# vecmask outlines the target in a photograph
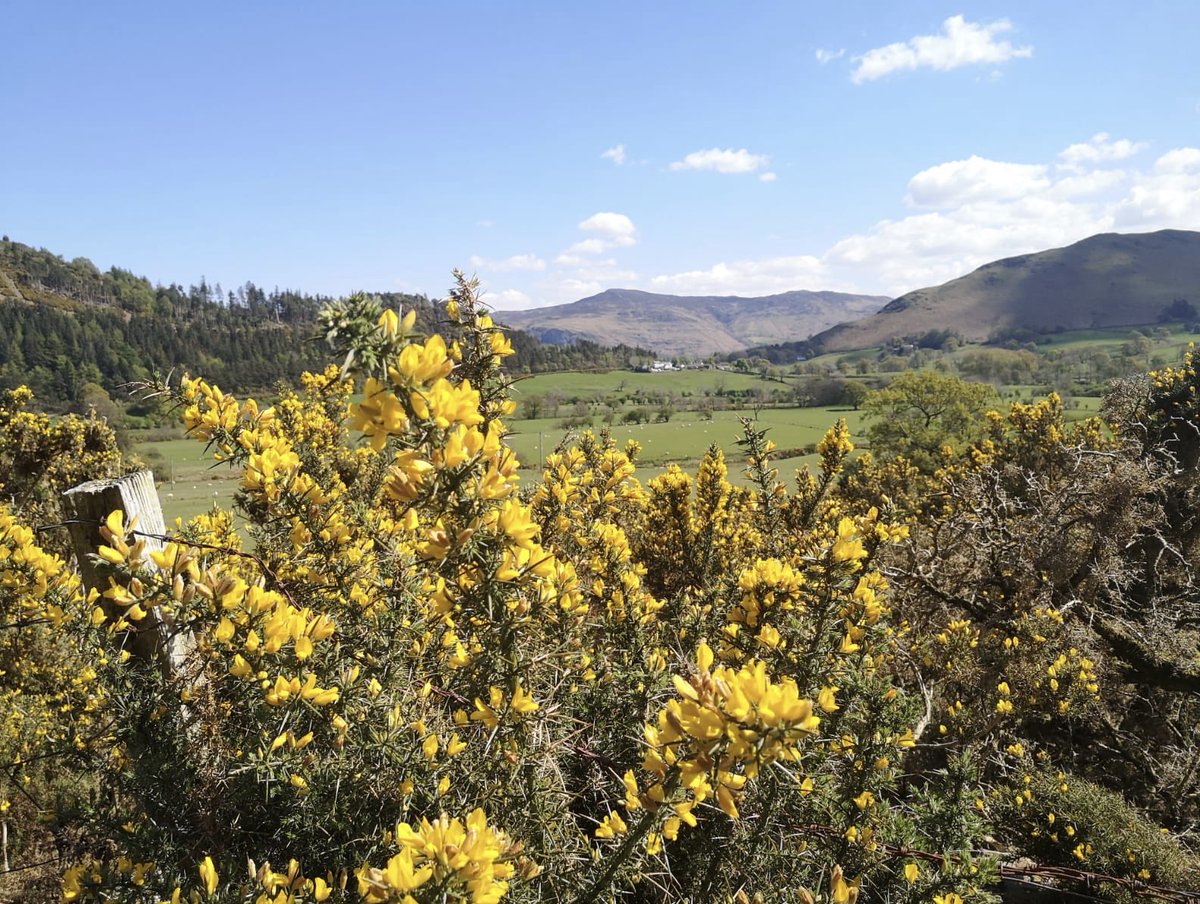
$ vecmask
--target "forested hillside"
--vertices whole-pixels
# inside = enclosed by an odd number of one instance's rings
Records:
[[[112,391],[122,384],[181,369],[203,374],[212,382],[238,392],[268,390],[280,379],[294,380],[306,370],[320,369],[329,351],[316,341],[318,311],[329,298],[293,290],[266,290],[248,282],[230,291],[201,279],[198,285],[158,285],[117,266],[103,272],[85,257],[68,261],[51,252],[5,238],[0,241],[0,388],[28,385],[43,402],[63,404],[80,399],[85,384],[92,383]],[[531,336],[514,333],[514,372],[621,366],[651,353],[626,347],[611,349],[586,341],[570,346],[546,346]],[[417,311],[417,329],[428,334],[439,326],[431,301],[420,295],[385,293],[379,297],[387,307]]]

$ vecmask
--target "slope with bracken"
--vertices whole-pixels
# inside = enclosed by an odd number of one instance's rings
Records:
[[[812,338],[811,347],[819,352],[842,351],[878,346],[890,340],[918,336],[932,330],[951,330],[975,342],[1018,330],[1044,334],[1070,330],[1136,326],[1183,319],[1190,306],[1200,307],[1200,232],[1165,230],[1146,234],[1099,234],[1065,247],[998,260],[939,286],[917,290],[895,299],[874,316],[836,326]]]

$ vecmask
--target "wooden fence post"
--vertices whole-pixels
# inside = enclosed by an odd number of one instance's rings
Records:
[[[69,532],[85,590],[96,588],[102,593],[108,588],[108,577],[102,574],[93,556],[101,542],[100,528],[113,510],[122,510],[127,525],[137,518],[135,538],[145,540],[147,552],[161,550],[166,544],[160,539],[165,533],[165,524],[152,473],[147,469],[118,478],[90,481],[66,491],[64,496]],[[131,631],[131,652],[148,662],[158,662],[165,678],[177,677],[192,645],[191,638],[178,631],[171,617],[158,607],[150,607],[145,616]]]

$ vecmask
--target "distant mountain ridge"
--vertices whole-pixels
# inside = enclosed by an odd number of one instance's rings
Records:
[[[890,300],[883,296],[814,291],[794,291],[759,297],[725,296],[676,296],[629,289],[610,289],[596,295],[568,304],[523,311],[497,311],[496,321],[530,333],[545,342],[562,343],[584,339],[607,345],[622,344],[650,348],[664,356],[690,355],[695,356],[736,352],[751,346],[804,339],[842,321],[853,320],[876,312]]]
[[[1064,247],[995,261],[939,286],[917,290],[897,298],[873,316],[835,326],[811,338],[812,351],[827,352],[869,348],[897,338],[914,337],[933,330],[953,330],[970,340],[985,340],[1004,331],[1021,330],[1044,333],[1066,330],[1136,326],[1157,323],[1169,306],[1182,300],[1200,308],[1200,231],[1166,230],[1139,234],[1099,234]]]

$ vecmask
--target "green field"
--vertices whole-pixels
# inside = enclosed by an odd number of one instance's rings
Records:
[[[742,435],[738,415],[755,418],[752,410],[716,412],[711,420],[700,420],[694,412],[680,412],[670,422],[635,425],[614,425],[610,431],[620,445],[633,438],[641,445],[639,477],[645,479],[661,471],[669,462],[693,467],[709,446],[715,444],[725,451],[733,477],[740,473],[737,439]],[[168,526],[178,517],[186,519],[209,509],[214,503],[229,508],[238,483],[238,472],[213,461],[201,443],[186,438],[143,442],[136,447],[142,455],[158,456],[153,462],[159,475],[167,478],[160,483],[159,492]],[[861,413],[842,408],[805,409],[801,408],[760,410],[756,421],[781,451],[794,450],[816,443],[840,416],[846,418],[853,432],[861,426]],[[509,441],[523,467],[538,472],[543,456],[551,453],[564,440],[578,436],[582,429],[563,429],[558,418],[511,421]],[[802,463],[798,458],[781,462],[781,471],[788,472]],[[604,427],[597,418],[596,432]]]
[[[1088,350],[1102,348],[1117,348],[1130,341],[1135,330],[1148,336],[1154,344],[1154,353],[1178,353],[1180,357],[1190,342],[1200,341],[1200,334],[1175,326],[1166,328],[1167,336],[1154,336],[1155,327],[1148,326],[1141,328],[1068,331],[1039,339],[1039,350],[1045,352],[1060,350]]]
[[[745,373],[710,370],[692,370],[660,373],[609,372],[545,374],[519,381],[513,394],[519,401],[531,395],[550,396],[559,401],[559,416],[509,419],[509,441],[526,473],[525,482],[536,479],[545,457],[564,444],[571,444],[586,428],[598,433],[606,428],[620,446],[632,438],[640,444],[638,476],[643,482],[673,463],[692,471],[708,447],[715,444],[725,451],[732,479],[740,481],[744,457],[736,442],[742,437],[741,416],[755,421],[782,454],[777,461],[781,475],[790,480],[796,469],[817,460],[810,450],[839,418],[846,419],[856,445],[862,446],[863,414],[845,406],[813,407],[730,408],[702,413],[697,408],[702,402],[716,400],[728,405],[730,395],[765,388],[772,392],[790,384]],[[176,518],[187,519],[216,505],[230,508],[240,473],[214,461],[201,443],[184,438],[140,442],[136,449],[153,465],[161,481],[159,491],[168,525]],[[622,423],[623,416],[637,407],[639,398],[652,395],[674,397],[674,411],[666,422]],[[1076,419],[1096,412],[1100,399],[1083,396],[1068,400],[1068,417]],[[1024,400],[1041,396],[1046,387],[1014,385],[1003,390],[1001,408],[1014,397]],[[568,428],[563,420],[577,411],[587,423]],[[644,406],[654,415],[654,401]]]
[[[568,372],[536,375],[519,380],[514,387],[514,397],[520,402],[522,397],[557,393],[569,402],[578,399],[588,400],[616,395],[640,393],[672,393],[684,397],[727,392],[751,391],[757,388],[774,389],[781,385],[779,381],[763,379],[761,376],[734,371],[702,369],[652,373],[644,373],[628,371],[592,372]]]
[[[227,509],[232,508],[232,498],[240,477],[240,471],[214,461],[211,452],[206,452],[202,442],[185,438],[138,442],[135,450],[153,466],[159,481],[159,494],[167,527],[171,526],[177,518],[188,519],[209,509],[215,504]]]
[[[702,420],[693,412],[683,412],[674,416],[669,422],[631,425],[615,424],[608,428],[619,445],[632,438],[642,446],[640,460],[647,465],[663,466],[671,462],[687,463],[696,462],[710,445],[717,444],[731,461],[738,453],[736,443],[742,433],[741,416],[755,420],[780,450],[790,450],[816,443],[839,417],[845,418],[854,433],[862,426],[861,413],[841,407],[833,408],[797,408],[760,410],[757,415],[750,409],[715,412],[711,420]],[[512,422],[509,442],[523,466],[537,468],[544,456],[550,454],[566,437],[578,435],[582,428],[570,430],[561,427],[559,419],[537,419]],[[605,427],[598,422],[592,429],[597,432]]]

